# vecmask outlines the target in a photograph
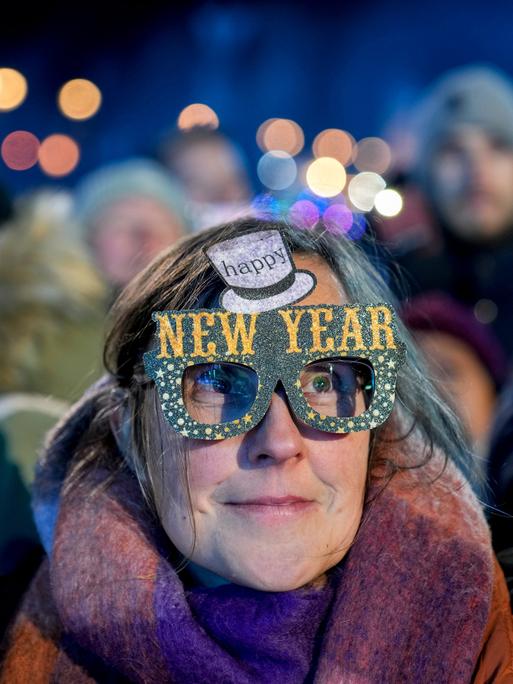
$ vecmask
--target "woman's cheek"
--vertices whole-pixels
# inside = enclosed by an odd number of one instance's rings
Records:
[[[236,451],[228,448],[230,440],[221,440],[217,442],[209,442],[205,447],[205,441],[198,440],[196,444],[192,444],[189,450],[187,469],[190,490],[193,501],[208,496],[211,491],[225,480],[232,473],[234,463],[236,466]]]

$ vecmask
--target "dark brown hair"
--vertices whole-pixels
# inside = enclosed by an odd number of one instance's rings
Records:
[[[153,476],[163,464],[163,453],[171,445],[187,487],[186,457],[182,458],[185,440],[174,433],[164,420],[155,420],[161,413],[156,389],[145,376],[142,358],[151,345],[154,331],[151,313],[157,310],[194,308],[213,306],[224,285],[205,255],[205,250],[219,241],[233,238],[250,231],[276,229],[281,231],[292,253],[315,255],[325,261],[336,275],[350,302],[373,303],[383,301],[395,304],[391,292],[360,246],[348,238],[333,236],[320,225],[314,231],[303,231],[287,223],[248,218],[217,227],[184,239],[155,259],[121,294],[112,309],[110,331],[107,338],[104,355],[106,368],[112,376],[113,384],[99,400],[99,409],[91,431],[90,448],[78,468],[108,452],[111,466],[119,466],[122,461],[119,451],[116,458],[112,456],[113,439],[109,421],[112,412],[124,405],[126,442],[123,452],[136,474],[147,501],[156,510],[160,477]],[[425,465],[437,449],[447,458],[451,458],[469,475],[469,462],[458,420],[438,395],[429,380],[427,372],[406,329],[399,323],[400,331],[407,350],[406,361],[398,373],[396,402],[391,416],[385,425],[372,431],[369,474],[379,472],[386,483],[398,470]],[[407,440],[413,433],[420,435],[423,446],[416,456],[415,464],[406,466],[394,460],[392,444]]]

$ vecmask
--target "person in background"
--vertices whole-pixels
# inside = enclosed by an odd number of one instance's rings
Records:
[[[71,217],[71,197],[65,192],[39,191],[17,201],[12,216],[0,229],[0,564],[0,633],[5,626],[40,557],[38,539],[29,505],[29,492],[34,476],[34,466],[46,434],[67,409],[101,373],[101,358],[107,289],[92,263],[86,247],[81,241],[81,231]]]
[[[81,228],[72,217],[72,198],[64,191],[40,191],[19,199],[13,220],[5,224],[0,232],[0,358],[0,391],[3,395],[20,393],[46,395],[65,402],[73,401],[97,378],[101,368],[101,343],[103,336],[107,288],[94,266],[82,239]]]
[[[471,310],[441,292],[429,292],[414,297],[402,306],[401,315],[424,354],[432,376],[442,395],[461,419],[476,453],[483,456],[487,453],[489,433],[493,422],[497,397],[504,383],[508,369],[505,353],[490,329],[476,320]]]
[[[162,139],[156,154],[160,160],[181,182],[187,197],[187,212],[196,231],[216,223],[230,220],[247,213],[252,194],[244,157],[240,149],[225,134],[207,127],[198,126],[183,132],[175,132]]]
[[[75,200],[77,219],[84,228],[87,242],[90,246],[97,266],[111,287],[114,296],[163,249],[169,246],[189,232],[189,223],[185,215],[185,199],[179,186],[162,166],[150,160],[135,158],[102,167],[83,179],[76,189]]]
[[[412,231],[406,231],[411,249],[404,245],[397,250],[400,264],[406,270],[412,294],[434,290],[441,290],[473,309],[477,320],[490,325],[510,358],[513,354],[513,280],[509,276],[513,266],[513,88],[509,79],[493,69],[479,66],[470,66],[452,71],[436,82],[417,109],[418,150],[411,176],[423,192],[430,213],[435,222],[430,228],[432,238],[426,243],[415,246]],[[418,219],[410,218],[420,224],[427,223],[421,212]]]

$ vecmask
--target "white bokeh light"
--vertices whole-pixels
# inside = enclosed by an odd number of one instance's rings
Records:
[[[321,157],[314,160],[309,166],[306,173],[306,179],[308,186],[312,192],[321,197],[329,198],[337,195],[342,192],[346,182],[346,172],[343,165],[336,159],[329,157]]]
[[[291,155],[281,150],[272,150],[263,155],[258,162],[257,173],[260,180],[263,185],[273,190],[283,190],[289,187],[293,184],[297,176],[297,165]]]
[[[378,174],[373,172],[362,172],[353,177],[349,183],[348,190],[349,199],[356,209],[363,211],[368,211],[372,210],[377,194],[386,188],[386,183],[382,177]]]
[[[387,188],[378,192],[375,198],[374,205],[377,211],[384,217],[392,217],[398,215],[402,209],[403,205],[403,201],[401,195],[396,190]]]

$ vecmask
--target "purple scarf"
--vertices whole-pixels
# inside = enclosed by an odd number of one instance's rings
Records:
[[[36,517],[51,554],[28,598],[16,629],[39,630],[38,644],[46,644],[48,680],[60,682],[122,681],[227,684],[293,683],[314,682],[318,684],[398,682],[467,684],[473,676],[489,614],[493,579],[493,563],[488,531],[477,501],[455,468],[449,465],[442,476],[432,482],[440,462],[396,476],[367,510],[355,542],[343,562],[329,573],[323,586],[278,593],[261,592],[231,584],[213,588],[185,586],[171,565],[169,541],[145,507],[133,476],[120,473],[108,489],[96,488],[106,475],[99,468],[91,471],[80,486],[65,496],[60,494],[72,445],[90,418],[87,400],[58,430],[39,470],[36,492]],[[399,456],[407,462],[415,456],[403,450]]]

